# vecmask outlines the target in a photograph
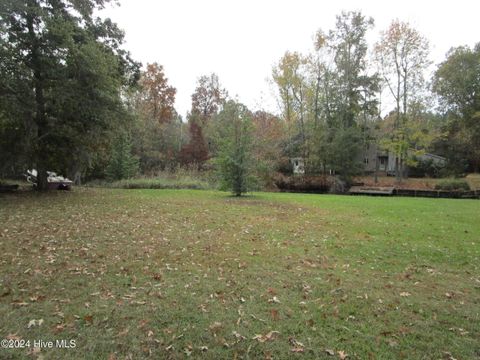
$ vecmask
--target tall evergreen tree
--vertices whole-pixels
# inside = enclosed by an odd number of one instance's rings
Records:
[[[229,100],[222,111],[225,115],[225,124],[226,132],[225,136],[221,141],[219,154],[217,159],[218,169],[223,190],[229,190],[236,196],[240,196],[250,190],[255,180],[253,173],[254,169],[254,159],[252,153],[252,138],[253,130],[250,111],[243,105],[238,103]]]
[[[378,87],[376,76],[370,76],[367,72],[367,48],[368,50],[366,35],[368,30],[373,27],[374,21],[372,18],[364,16],[359,12],[343,12],[337,16],[336,28],[330,31],[327,41],[330,48],[333,54],[335,66],[335,74],[332,74],[334,82],[334,90],[337,94],[336,98],[337,102],[334,107],[336,111],[335,117],[338,125],[347,128],[355,125],[358,119],[358,115],[361,113],[369,95],[372,96]]]
[[[132,142],[130,136],[126,133],[122,132],[116,136],[112,144],[111,155],[109,163],[106,169],[106,175],[111,180],[119,180],[132,177],[136,175],[138,171],[139,165],[138,159],[132,155]]]

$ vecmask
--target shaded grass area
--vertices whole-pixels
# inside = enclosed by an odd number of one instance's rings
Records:
[[[434,359],[447,358],[470,359],[480,357],[480,202],[472,200],[355,197],[322,195],[260,193],[239,200],[220,192],[177,190],[142,190],[78,189],[72,192],[42,195],[27,193],[0,196],[0,317],[0,338],[31,339],[76,339],[76,349],[44,349],[29,356],[49,359],[80,358],[122,359],[127,358],[281,358],[338,358],[347,353],[351,359]],[[0,358],[21,359],[28,355],[29,349],[0,350]],[[32,319],[44,322],[27,327]]]

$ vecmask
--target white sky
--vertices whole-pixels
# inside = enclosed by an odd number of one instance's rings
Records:
[[[163,65],[170,84],[177,88],[176,108],[183,117],[190,108],[191,99],[198,77],[215,72],[231,96],[236,96],[252,110],[263,109],[274,112],[279,112],[272,91],[272,86],[267,83],[272,67],[287,50],[307,53],[312,47],[313,34],[320,28],[326,31],[334,27],[335,16],[343,10],[361,10],[363,14],[375,18],[375,27],[368,38],[377,41],[379,32],[387,27],[394,18],[407,21],[429,39],[431,46],[431,58],[436,64],[444,60],[446,52],[453,46],[466,45],[471,46],[480,41],[478,26],[478,15],[480,11],[480,1],[471,0],[443,1],[401,0],[394,1],[362,0],[335,0],[331,1],[311,0],[241,0],[173,0],[169,1],[153,0],[120,0],[121,7],[109,7],[101,14],[112,18],[126,33],[126,47],[134,58],[145,65],[155,61]]]

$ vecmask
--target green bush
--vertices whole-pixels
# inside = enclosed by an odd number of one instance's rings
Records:
[[[191,180],[185,179],[175,180],[169,179],[156,178],[152,179],[130,179],[115,181],[108,184],[107,187],[115,188],[130,189],[205,189],[210,188],[208,184],[202,181],[193,179]]]
[[[419,159],[413,158],[417,161],[415,165],[409,167],[409,177],[425,177],[436,178],[441,177],[441,175],[445,170],[445,166],[435,162],[431,159],[421,160],[423,159]]]
[[[112,181],[103,181],[99,180],[93,181],[88,184],[89,186],[98,187],[118,188],[127,189],[213,189],[217,186],[216,182],[212,180],[212,174],[205,172],[195,172],[182,169],[178,169],[175,172],[165,171],[160,172],[151,177],[142,177]]]
[[[325,176],[285,176],[279,173],[275,176],[275,184],[278,189],[285,191],[290,191],[320,193],[325,193],[329,192],[334,182],[333,177]]]
[[[440,181],[436,184],[435,189],[438,190],[444,190],[448,191],[463,190],[467,191],[470,190],[469,184],[465,180],[455,179],[448,179]]]

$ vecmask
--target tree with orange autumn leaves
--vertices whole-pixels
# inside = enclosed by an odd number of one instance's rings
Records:
[[[151,174],[157,171],[175,167],[178,163],[178,158],[182,140],[182,123],[174,107],[176,89],[169,84],[162,65],[155,63],[147,65],[146,70],[142,72],[137,91],[133,96],[134,113],[137,120],[133,130],[134,146],[134,153],[139,157],[141,172],[145,174]]]
[[[147,69],[141,74],[140,83],[139,81],[140,89],[138,96],[139,109],[144,116],[156,121],[161,124],[164,123],[171,122],[175,114],[174,103],[175,101],[176,89],[168,84],[168,80],[165,75],[163,66],[156,63],[147,64]]]

